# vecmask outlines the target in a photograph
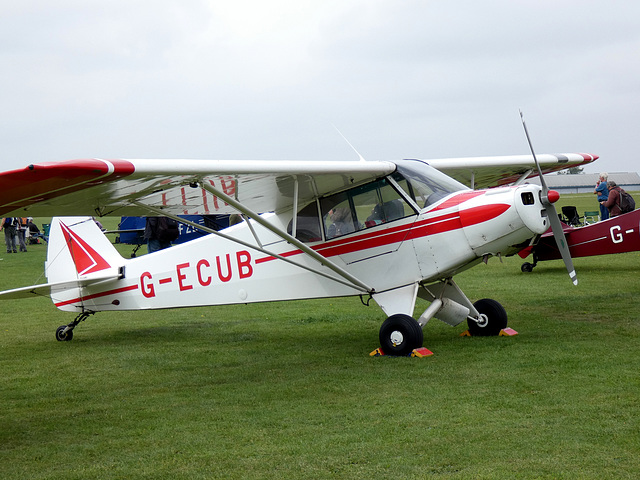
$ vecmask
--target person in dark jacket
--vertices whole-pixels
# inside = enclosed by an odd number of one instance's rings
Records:
[[[608,199],[600,204],[604,205],[608,209],[610,217],[614,217],[621,214],[620,203],[620,187],[618,187],[615,181],[609,180],[607,184],[609,190]]]
[[[175,220],[164,217],[147,217],[145,227],[144,238],[147,242],[148,249],[148,253],[150,253],[171,247],[171,242],[177,239],[179,235],[178,223]]]
[[[8,217],[2,219],[2,223],[0,226],[0,228],[4,230],[5,240],[7,251],[7,253],[17,253],[16,244],[16,240],[17,228],[19,224],[19,218]]]

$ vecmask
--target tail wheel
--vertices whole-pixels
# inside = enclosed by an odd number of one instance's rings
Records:
[[[497,336],[502,329],[506,328],[507,324],[507,313],[500,303],[492,299],[483,299],[474,303],[474,306],[479,313],[481,318],[479,322],[469,319],[467,321],[470,332],[472,336]]]
[[[69,326],[65,325],[62,325],[56,329],[56,339],[59,341],[71,341],[73,337],[73,331],[74,330],[70,329],[65,332],[65,330]]]
[[[534,265],[528,262],[526,262],[521,265],[521,271],[524,273],[529,273],[533,271]]]
[[[385,354],[403,356],[410,354],[412,350],[421,347],[423,343],[423,332],[421,327],[415,319],[408,315],[402,314],[396,314],[387,318],[383,323],[380,329],[379,336],[380,344],[382,349]]]

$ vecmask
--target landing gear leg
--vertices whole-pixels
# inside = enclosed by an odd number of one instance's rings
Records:
[[[61,326],[56,329],[56,340],[61,341],[71,341],[73,337],[73,331],[76,326],[81,322],[91,315],[92,315],[96,312],[86,311],[79,314],[70,324]]]

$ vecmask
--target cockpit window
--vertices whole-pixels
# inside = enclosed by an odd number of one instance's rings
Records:
[[[346,191],[321,200],[321,207],[323,214],[323,222],[326,238],[331,239],[357,230],[357,226],[354,222],[354,217],[349,196]]]
[[[317,202],[314,202],[301,209],[297,215],[296,233],[295,237],[299,240],[306,243],[318,241],[322,240]],[[290,221],[287,230],[289,234],[292,234],[293,221]]]
[[[469,190],[469,188],[423,162],[418,160],[404,160],[396,162],[397,166],[397,170],[392,176],[400,185],[416,202],[421,207],[425,207],[434,203],[452,193],[462,190]]]
[[[373,182],[355,187],[349,190],[319,199],[320,213],[318,209],[318,202],[312,202],[297,212],[295,237],[304,242],[313,242],[322,240],[322,229],[326,240],[330,239],[404,218],[415,215],[416,211],[407,202],[388,178],[382,178]],[[422,187],[414,180],[410,184],[404,176],[396,172],[393,177],[407,193],[414,192],[419,196],[424,194],[426,187]],[[289,222],[287,232],[292,234],[293,220]]]
[[[329,239],[410,216],[416,214],[393,187],[385,177],[371,183],[357,187],[347,191],[320,199],[323,223],[326,238]]]

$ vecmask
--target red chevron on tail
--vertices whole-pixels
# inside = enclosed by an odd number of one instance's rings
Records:
[[[101,256],[86,242],[75,233],[64,223],[60,222],[60,226],[70,253],[75,265],[78,275],[84,275],[97,272],[111,267],[107,261]]]

